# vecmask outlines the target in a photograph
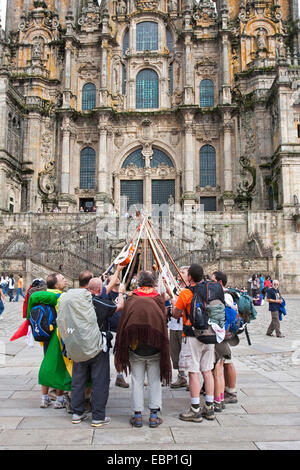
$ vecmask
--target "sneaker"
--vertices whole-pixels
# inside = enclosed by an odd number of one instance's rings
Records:
[[[214,411],[217,412],[222,412],[223,410],[222,402],[218,402],[214,401]]]
[[[226,407],[223,399],[221,402],[222,408],[223,410],[227,408]]]
[[[67,402],[66,398],[64,397],[66,396],[63,396],[63,400],[62,401],[57,398],[54,404],[54,408],[57,409],[61,409],[66,408]]]
[[[187,412],[180,413],[178,418],[184,421],[198,422],[202,422],[203,421],[201,413],[200,406],[197,411],[191,407]]]
[[[48,408],[52,403],[50,398],[49,397],[46,399],[42,398],[40,406],[40,408]]]
[[[233,404],[238,402],[237,395],[237,393],[230,393],[225,391],[224,398],[224,403],[227,404]]]
[[[209,420],[213,420],[215,419],[214,404],[208,405],[205,402],[204,405],[201,411],[202,416],[206,419]]]
[[[85,413],[81,415],[75,414],[73,414],[72,419],[72,424],[80,424],[83,420],[87,419],[87,415]]]
[[[116,386],[123,388],[129,388],[129,384],[125,381],[123,376],[119,377],[117,376],[115,383]]]
[[[175,382],[170,384],[170,388],[178,388],[185,387],[187,386],[187,382],[186,377],[182,376],[179,375],[176,381]]]
[[[57,398],[56,389],[53,389],[49,390],[48,394],[49,398],[53,401],[56,401]]]
[[[92,420],[91,426],[94,427],[100,428],[101,427],[104,425],[110,424],[111,420],[110,417],[106,417],[102,420]]]

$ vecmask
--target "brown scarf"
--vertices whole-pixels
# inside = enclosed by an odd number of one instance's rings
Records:
[[[168,385],[170,383],[171,375],[170,353],[165,304],[161,294],[151,298],[133,294],[126,302],[119,323],[114,350],[115,356],[115,364],[118,371],[124,371],[127,375],[127,367],[130,372],[129,349],[130,345],[137,342],[141,344],[146,344],[158,349],[160,352],[160,364],[161,380],[165,379]]]

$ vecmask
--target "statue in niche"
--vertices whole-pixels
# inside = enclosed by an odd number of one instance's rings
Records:
[[[117,5],[117,15],[121,16],[125,16],[127,13],[127,5],[125,1],[124,0],[120,0]]]
[[[168,11],[171,12],[176,12],[177,10],[177,0],[168,0]]]
[[[33,42],[32,57],[34,59],[41,59],[43,56],[44,46],[44,42],[42,38],[40,37],[35,37]]]
[[[264,51],[265,53],[268,49],[267,44],[266,34],[264,29],[263,28],[259,28],[256,38],[257,53],[259,57]]]
[[[280,36],[276,45],[276,57],[279,58],[285,58],[286,56],[286,47],[284,43],[283,37],[281,36]]]

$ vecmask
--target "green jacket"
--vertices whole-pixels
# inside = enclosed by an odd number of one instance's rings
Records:
[[[31,295],[28,302],[27,313],[27,319],[29,319],[30,312],[32,308],[36,305],[44,304],[48,305],[53,306],[55,307],[58,301],[58,299],[57,294],[53,292],[41,291],[37,291]]]

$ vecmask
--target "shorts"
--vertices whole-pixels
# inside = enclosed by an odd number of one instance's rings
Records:
[[[222,341],[221,343],[217,343],[215,346],[215,364],[222,360],[222,361],[227,360],[231,360],[231,350],[229,345],[227,341]]]
[[[200,342],[197,338],[193,337],[182,337],[182,343],[181,350],[179,358],[179,370],[184,370],[193,373],[204,372],[212,370],[214,366],[214,357],[215,353],[214,350],[215,344],[205,344]]]

